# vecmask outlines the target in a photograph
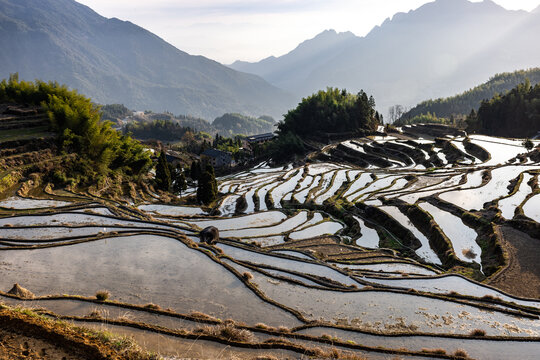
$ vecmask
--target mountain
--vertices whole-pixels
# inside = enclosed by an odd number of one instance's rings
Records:
[[[279,83],[284,89],[295,93],[297,97],[307,96],[317,90],[329,86],[345,88],[353,93],[362,89],[375,96],[378,110],[385,113],[388,107],[397,104],[411,106],[424,99],[448,96],[486,81],[493,74],[540,66],[540,47],[535,45],[540,23],[540,12],[509,11],[488,0],[473,3],[466,0],[437,0],[407,13],[399,13],[377,26],[364,37],[354,37],[328,50],[322,46],[316,56],[305,58],[303,63],[295,63],[298,69],[309,68],[309,73],[293,79],[296,86],[283,86],[283,82]],[[288,59],[294,58],[298,48],[286,55],[272,60],[271,77],[267,75],[263,62],[251,66],[259,74],[274,85],[278,85],[277,79],[289,73]],[[309,42],[315,47],[317,37]],[[318,58],[325,59],[321,64]],[[312,67],[314,61],[318,66]]]
[[[480,105],[483,100],[489,100],[497,94],[504,94],[517,86],[518,84],[523,83],[528,79],[532,85],[540,84],[540,68],[533,68],[535,69],[517,71],[510,73],[497,74],[491,78],[486,82],[460,94],[450,97],[424,101],[420,103],[402,115],[401,119],[407,119],[412,118],[418,115],[430,113],[438,117],[443,117],[448,118],[451,116],[467,116],[473,109],[477,111]]]
[[[261,76],[271,83],[281,88],[288,89],[293,92],[302,92],[302,82],[317,68],[333,58],[336,53],[349,46],[360,39],[350,32],[338,33],[334,30],[326,30],[312,39],[304,41],[289,53],[278,58],[272,56],[255,63],[237,61],[229,66],[236,70],[254,74]]]
[[[209,118],[213,118],[227,112],[238,112],[248,114],[269,114],[280,117],[294,102],[289,94],[269,84],[260,77],[236,71],[204,57],[190,55],[174,47],[150,32],[129,22],[102,17],[89,8],[72,0],[0,0],[0,77],[5,78],[18,71],[20,79],[32,80],[36,78],[64,83],[100,103],[124,103],[127,107],[140,110],[151,109],[157,111],[165,110]]]

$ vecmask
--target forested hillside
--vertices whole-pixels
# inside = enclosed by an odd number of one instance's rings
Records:
[[[540,83],[532,87],[529,81],[525,81],[525,83],[519,85],[503,96],[497,95],[488,101],[483,101],[477,113],[473,112],[467,117],[468,129],[469,132],[475,132],[493,136],[514,137],[522,138],[535,136],[540,130]]]
[[[137,139],[146,140],[157,140],[169,142],[173,142],[180,141],[186,132],[203,132],[212,135],[218,134],[224,137],[233,137],[236,135],[251,135],[265,133],[274,131],[275,120],[269,116],[262,116],[258,118],[251,117],[239,114],[225,114],[217,118],[211,123],[204,119],[190,116],[180,115],[176,116],[170,113],[157,113],[147,112],[143,114],[133,114],[128,116],[123,127],[124,132],[131,134]]]
[[[274,125],[275,121],[270,117],[262,116],[258,118],[250,117],[239,114],[224,114],[224,115],[215,119],[212,125],[221,136],[229,136],[238,134],[251,135],[265,133],[274,131]]]
[[[473,109],[477,111],[482,101],[490,99],[497,94],[503,94],[509,91],[527,79],[534,85],[540,82],[540,68],[532,68],[534,69],[515,71],[516,72],[498,74],[489,79],[486,83],[482,84],[455,96],[424,101],[402,115],[400,123],[406,123],[408,119],[411,119],[420,115],[425,115],[430,114],[439,118],[446,118],[462,116],[466,116]]]

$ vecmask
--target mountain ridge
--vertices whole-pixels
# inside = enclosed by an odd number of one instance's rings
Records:
[[[1,49],[10,49],[0,54],[0,75],[4,78],[17,71],[21,78],[31,80],[36,79],[60,81],[101,103],[123,103],[130,108],[162,110],[213,118],[227,112],[237,112],[247,114],[267,113],[276,116],[282,115],[293,102],[290,95],[254,75],[237,72],[203,56],[194,56],[176,48],[154,34],[130,22],[114,18],[108,19],[98,14],[88,7],[71,0],[46,0],[38,2],[27,0],[0,0],[0,28],[2,32],[0,43]]]
[[[347,46],[358,39],[352,32],[343,32],[339,33],[332,29],[328,29],[318,34],[314,37],[304,41],[286,54],[279,57],[271,56],[264,59],[258,62],[247,62],[237,61],[229,65],[233,69],[255,74],[264,78],[271,83],[278,87],[292,89],[293,92],[301,91],[299,87],[299,80],[302,76],[306,76],[315,68],[331,58],[331,55],[323,55],[324,51],[328,53],[343,46]],[[284,66],[279,63],[285,62]],[[309,94],[302,94],[306,96]]]
[[[494,74],[538,66],[540,62],[540,49],[532,45],[539,31],[537,27],[540,21],[533,12],[507,10],[491,1],[473,3],[466,0],[438,0],[423,5],[406,13],[397,13],[383,22],[380,26],[375,26],[365,37],[358,37],[343,46],[332,49],[332,53],[323,51],[326,60],[314,67],[308,63],[304,68],[310,69],[309,73],[296,74],[293,82],[299,86],[283,86],[274,81],[280,74],[270,77],[264,76],[264,69],[255,72],[273,84],[293,93],[300,98],[326,86],[344,88],[353,92],[364,90],[374,95],[380,112],[395,104],[412,106],[425,99],[449,96],[486,80]],[[286,75],[288,70],[287,63],[281,56],[272,61],[278,63],[283,60]]]

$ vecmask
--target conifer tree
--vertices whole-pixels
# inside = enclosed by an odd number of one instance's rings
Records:
[[[199,162],[195,161],[193,161],[191,165],[190,172],[190,176],[192,180],[197,181],[198,181],[201,175],[201,167]]]
[[[211,203],[217,199],[217,182],[215,178],[214,170],[212,166],[208,164],[200,178],[198,185],[197,192],[197,198],[200,203],[207,205]]]
[[[174,192],[180,194],[181,196],[182,191],[186,190],[187,189],[187,185],[185,175],[183,170],[180,165],[178,165],[175,170],[174,183],[173,188]]]
[[[172,181],[171,179],[171,175],[164,151],[161,151],[156,168],[156,173],[155,178],[156,184],[158,189],[165,191],[170,191]]]

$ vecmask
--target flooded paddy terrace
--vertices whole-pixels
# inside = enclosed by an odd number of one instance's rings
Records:
[[[212,209],[183,205],[151,203],[118,206],[106,201],[95,203],[93,199],[31,199],[15,196],[0,201],[0,290],[1,302],[38,308],[49,317],[61,318],[85,325],[106,328],[147,341],[146,347],[171,358],[186,356],[211,357],[221,353],[225,340],[216,331],[228,327],[249,332],[249,337],[228,340],[232,356],[248,357],[263,354],[284,357],[316,356],[330,357],[330,351],[376,358],[395,356],[402,358],[458,358],[465,353],[478,359],[505,359],[516,353],[523,359],[534,359],[540,348],[540,300],[521,298],[486,285],[484,281],[504,270],[504,259],[493,250],[500,236],[495,228],[496,221],[531,225],[538,222],[538,164],[508,162],[525,149],[516,149],[515,142],[475,136],[468,139],[491,156],[487,157],[460,137],[448,140],[361,139],[331,148],[324,159],[298,166],[270,168],[267,164],[219,180],[220,202]],[[220,230],[220,240],[214,246],[198,242],[198,232],[209,225]],[[16,282],[34,294],[32,299],[6,293]],[[106,301],[96,299],[96,292],[105,290],[111,293]],[[248,205],[244,210],[235,208],[242,196]],[[203,335],[195,347],[187,346],[197,335]]]

